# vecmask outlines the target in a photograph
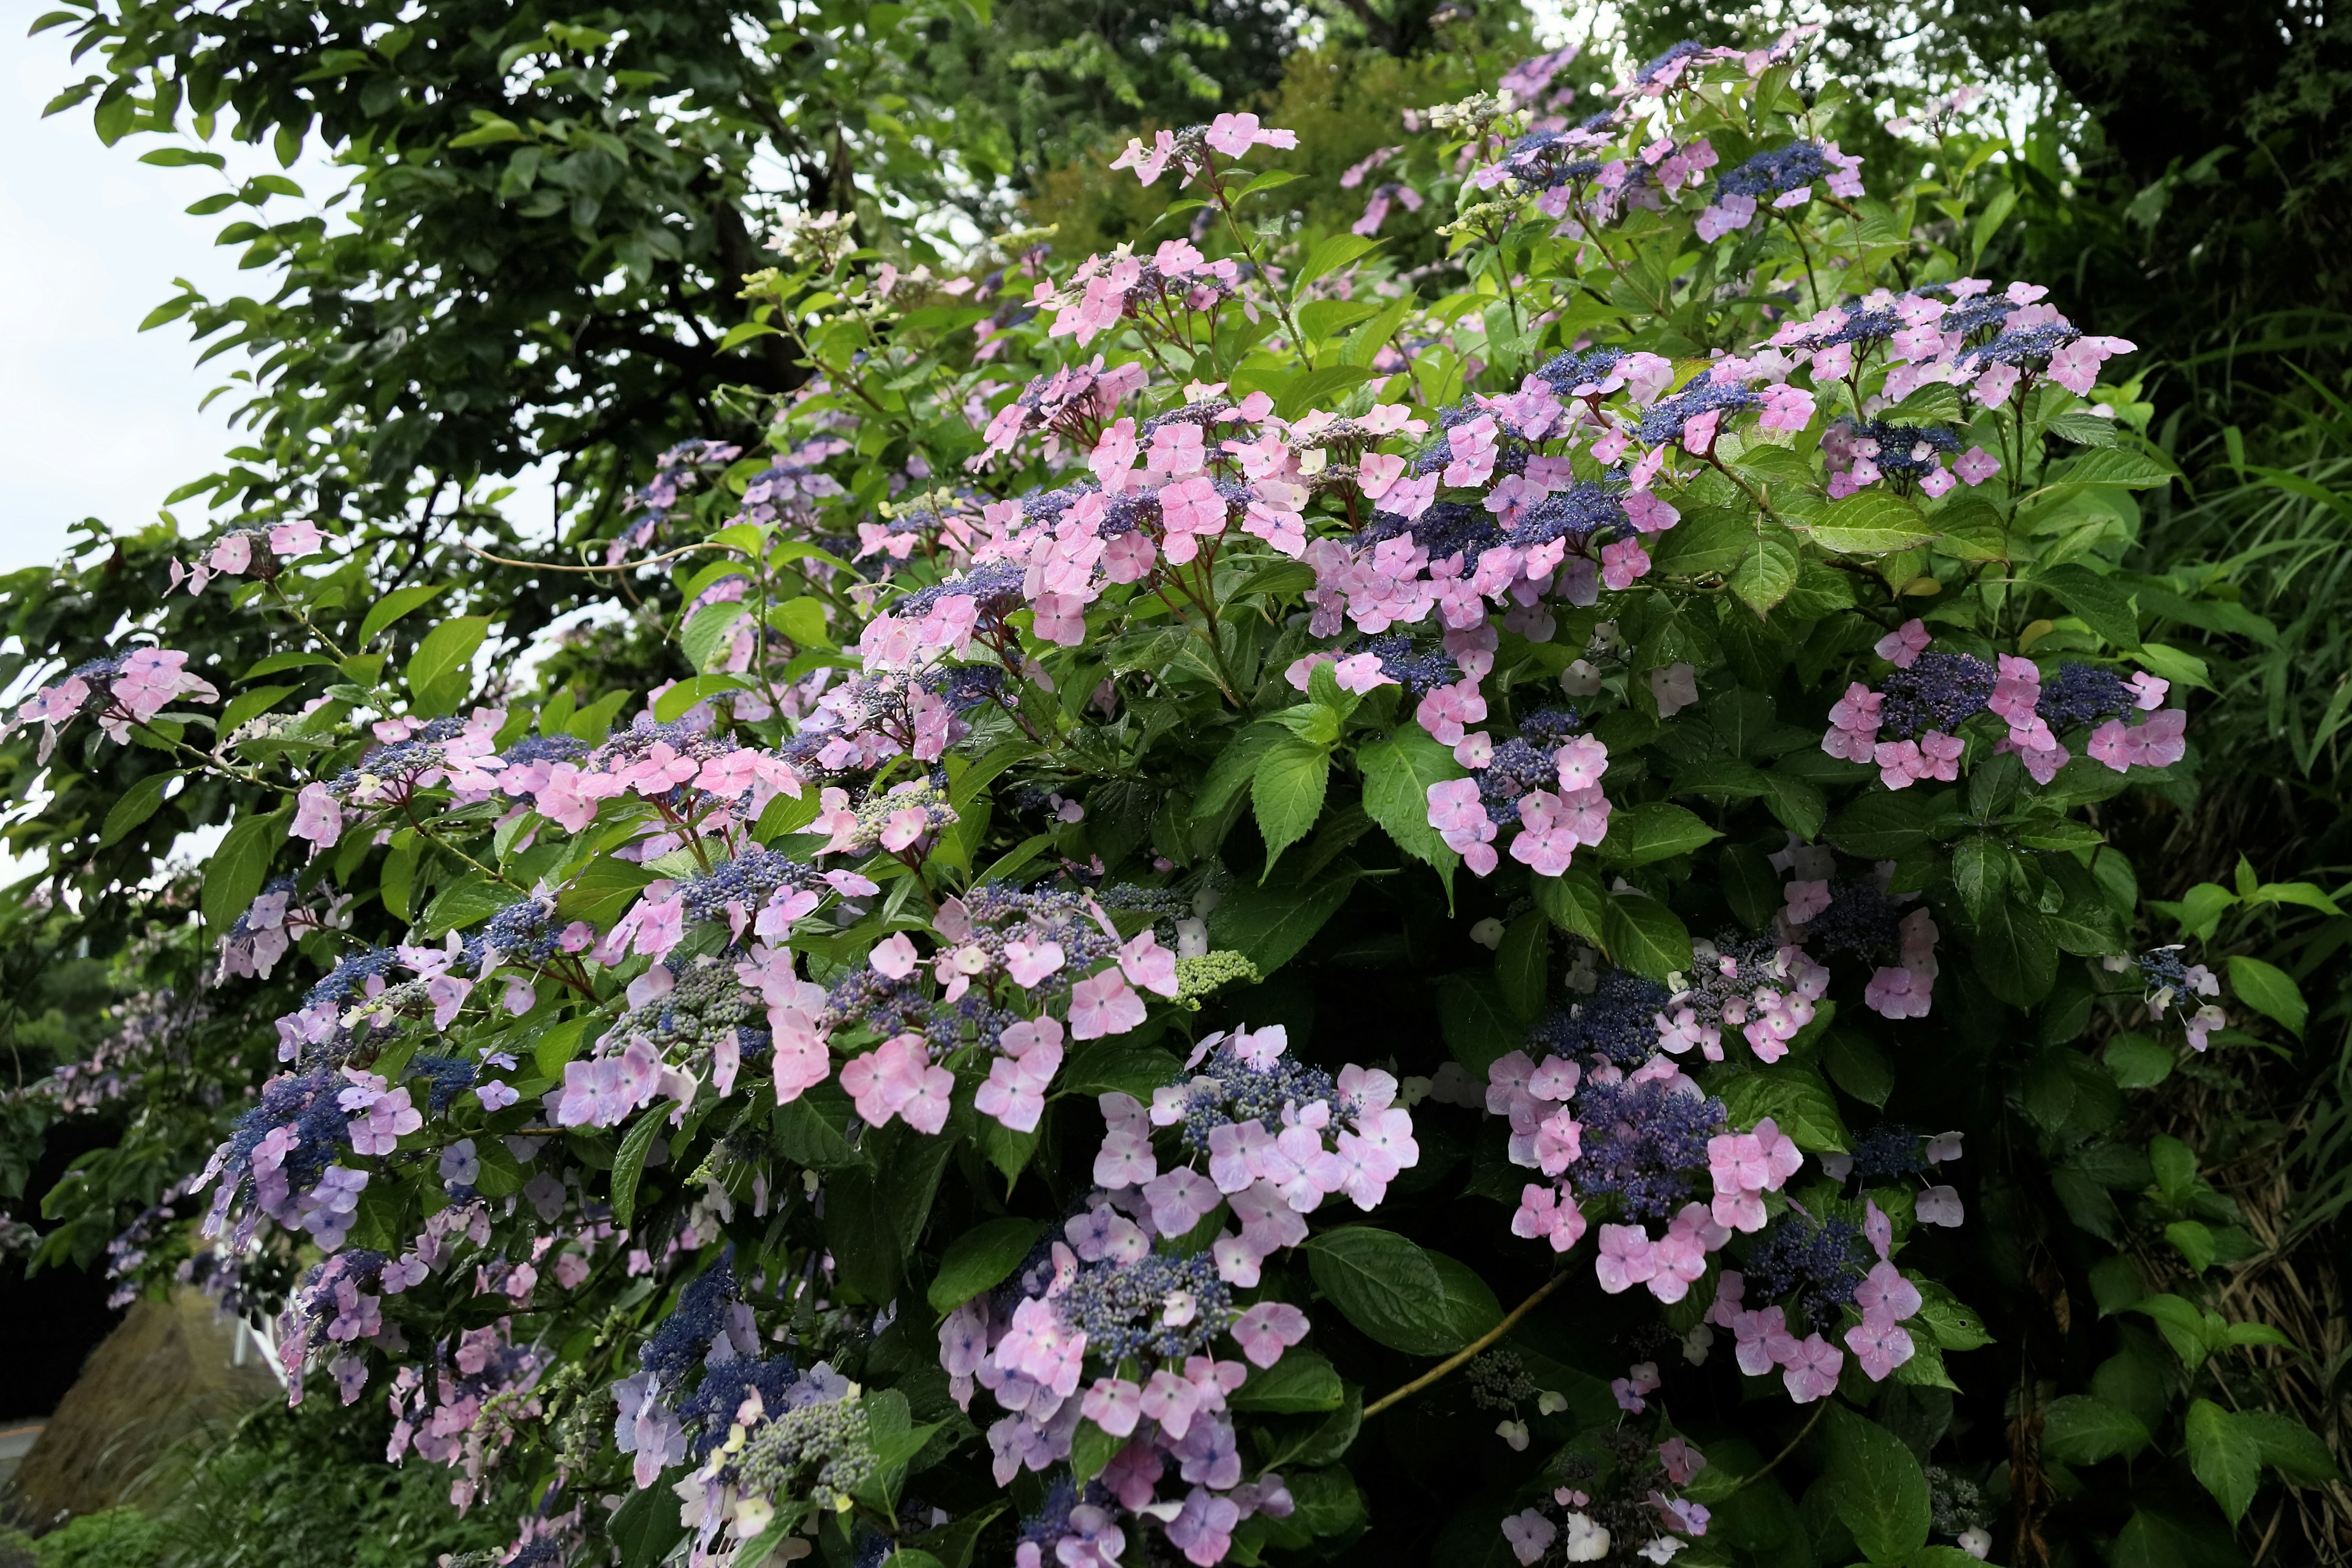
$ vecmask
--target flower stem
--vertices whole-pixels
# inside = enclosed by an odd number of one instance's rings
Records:
[[[1491,1331],[1419,1377],[1396,1389],[1364,1408],[1363,1415],[1367,1419],[1450,1374],[1500,1339],[1534,1308],[1558,1289],[1569,1276],[1564,1272],[1557,1274],[1506,1315]]]

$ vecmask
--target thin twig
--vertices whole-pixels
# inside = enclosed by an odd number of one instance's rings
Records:
[[[626,573],[640,567],[656,564],[706,547],[734,548],[719,544],[717,541],[703,541],[683,546],[672,551],[635,561],[608,565],[572,565],[497,556],[482,550],[469,542],[460,540],[465,549],[485,561],[525,569],[582,574],[613,574]]]
[[[1364,1408],[1363,1415],[1367,1418],[1435,1383],[1475,1356],[1510,1331],[1528,1312],[1555,1291],[1569,1276],[1564,1272],[1555,1276],[1505,1316],[1494,1329],[1418,1378],[1400,1387]]]
[[[1829,1402],[1824,1398],[1800,1433],[1772,1459],[1755,1472],[1744,1478],[1733,1490],[1734,1494],[1769,1474],[1799,1447],[1829,1408]]]

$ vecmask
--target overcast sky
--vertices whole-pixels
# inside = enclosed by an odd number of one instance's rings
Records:
[[[87,104],[43,121],[43,105],[84,72],[70,64],[68,29],[28,37],[11,26],[0,35],[0,572],[49,560],[62,552],[71,523],[90,515],[124,529],[152,521],[173,489],[213,469],[236,437],[226,417],[239,399],[233,392],[199,413],[205,395],[247,362],[234,351],[199,370],[184,321],[141,334],[138,323],[185,278],[215,300],[268,287],[268,272],[239,274],[237,247],[215,247],[213,237],[236,213],[191,217],[184,208],[229,184],[229,176],[201,168],[166,169],[140,163],[140,154],[165,142],[150,135],[106,148],[95,138]],[[230,158],[230,176],[277,169],[274,158],[218,138],[213,145]],[[289,172],[314,202],[336,188],[333,173],[306,160]],[[185,531],[200,531],[204,512],[194,501],[173,509]],[[521,515],[537,521],[547,510],[544,497],[517,497]],[[281,197],[268,210],[290,216],[296,205]]]
[[[139,333],[138,323],[185,278],[216,298],[241,291],[236,248],[215,248],[212,238],[232,215],[197,219],[182,209],[225,185],[225,176],[202,168],[163,169],[137,161],[161,140],[140,137],[107,149],[94,136],[87,106],[42,121],[43,105],[80,73],[71,64],[66,30],[26,38],[19,23],[0,32],[0,228],[8,237],[0,247],[0,452],[9,481],[0,492],[0,571],[45,561],[62,552],[71,522],[92,514],[124,528],[152,521],[173,489],[211,469],[232,441],[226,396],[201,415],[196,406],[243,360],[232,353],[199,372],[184,323]],[[246,173],[277,167],[265,153],[224,148]],[[200,510],[184,506],[176,515],[193,524]],[[314,197],[311,169],[295,172]]]

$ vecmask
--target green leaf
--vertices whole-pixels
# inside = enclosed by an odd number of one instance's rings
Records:
[[[2254,1438],[2263,1461],[2293,1485],[2311,1487],[2321,1486],[2341,1479],[2341,1474],[2326,1445],[2302,1422],[2268,1409],[2240,1412],[2235,1418],[2240,1431]]]
[[[1927,1481],[1909,1449],[1885,1428],[1837,1405],[1830,1406],[1826,1426],[1830,1460],[1823,1479],[1833,1510],[1851,1531],[1857,1545],[1872,1563],[1898,1563],[1925,1544],[1932,1523]]]
[[[1442,1289],[1441,1316],[1455,1350],[1484,1337],[1500,1322],[1504,1312],[1493,1290],[1473,1268],[1450,1256],[1433,1250],[1425,1250],[1424,1255],[1438,1274]]]
[[[1429,1254],[1402,1236],[1366,1226],[1349,1226],[1311,1237],[1305,1246],[1314,1283],[1352,1324],[1379,1343],[1409,1355],[1433,1357],[1450,1354],[1467,1342],[1448,1314],[1447,1285]]]
[[[1688,809],[1665,802],[1649,802],[1612,810],[1599,853],[1605,865],[1635,868],[1694,850],[1722,836]]]
[[[420,643],[405,667],[405,678],[415,702],[422,711],[443,714],[454,710],[471,687],[470,660],[484,640],[489,622],[487,616],[472,616],[455,618],[436,626]]]
[[[2159,643],[2143,642],[2134,657],[2147,670],[2170,681],[2213,691],[2207,661],[2184,650]]]
[[[2091,451],[2070,464],[2058,482],[2068,484],[2116,486],[2128,489],[2151,489],[2168,484],[2177,475],[2177,470],[2170,463],[2147,453],[2121,447]]]
[[[686,1534],[677,1497],[666,1485],[659,1484],[630,1493],[604,1528],[618,1554],[618,1568],[655,1568]]]
[[[1551,924],[1539,910],[1524,913],[1510,923],[1496,951],[1496,974],[1500,994],[1513,1013],[1522,1019],[1532,1021],[1546,1000]]]
[[[1259,174],[1235,195],[1235,200],[1264,191],[1276,189],[1302,176],[1292,171],[1275,169]]]
[[[710,605],[696,611],[678,635],[677,643],[689,666],[696,671],[704,671],[727,656],[736,625],[749,615],[751,607],[739,601]]]
[[[2257,1488],[2263,1454],[2261,1443],[2229,1413],[2211,1401],[2200,1398],[2191,1403],[2183,1426],[2192,1472],[2213,1496],[2233,1525],[2243,1518]]]
[[[2129,591],[2111,578],[2102,577],[2078,563],[2069,563],[2050,569],[2033,579],[2033,585],[2050,594],[2100,637],[2119,648],[2137,648],[2137,616]]]
[[[1839,553],[1881,555],[1913,548],[1936,537],[1937,530],[1911,504],[1884,489],[1868,489],[1842,500],[1830,503],[1808,527],[1812,539],[1823,548]]]
[[[1377,378],[1380,374],[1369,367],[1341,363],[1323,366],[1302,374],[1283,389],[1276,401],[1276,415],[1286,419],[1295,419],[1312,409],[1334,401],[1334,395],[1349,392],[1364,383]]]
[[[1310,1350],[1292,1349],[1270,1369],[1253,1370],[1241,1390],[1227,1396],[1227,1405],[1235,1410],[1273,1415],[1311,1414],[1338,1409],[1344,1401],[1344,1391],[1339,1375],[1326,1358]]]
[[[1464,776],[1465,772],[1447,749],[1417,725],[1407,725],[1360,749],[1356,758],[1363,778],[1362,800],[1366,811],[1402,849],[1436,868],[1449,881],[1461,858],[1429,823],[1427,791],[1432,784]]]
[[[1356,261],[1378,246],[1379,241],[1349,233],[1327,237],[1310,249],[1293,276],[1291,289],[1294,301],[1301,298],[1308,286],[1318,279]]]
[[[1957,1352],[1979,1348],[1993,1342],[1979,1316],[1945,1287],[1931,1280],[1916,1282],[1922,1295],[1922,1305],[1915,1320],[1925,1327],[1935,1342],[1945,1351]]]
[[[2200,1222],[2189,1220],[2173,1222],[2165,1226],[2164,1236],[2183,1256],[2194,1273],[2201,1274],[2211,1266],[2216,1253],[2216,1244],[2212,1231]]]
[[[611,1201],[614,1222],[617,1227],[626,1229],[633,1221],[638,1188],[652,1143],[667,1122],[667,1113],[657,1107],[642,1113],[624,1139],[615,1156],[611,1179]]]
[[[1801,557],[1782,531],[1776,530],[1759,535],[1727,581],[1733,592],[1760,616],[1777,605],[1794,589],[1801,571]]]
[[[362,624],[356,645],[362,649],[379,632],[448,589],[448,584],[421,584],[396,589],[379,599],[370,609]]]
[[[1845,1152],[1851,1146],[1850,1136],[1828,1085],[1810,1068],[1790,1061],[1769,1068],[1743,1070],[1720,1082],[1717,1090],[1732,1120],[1742,1128],[1752,1128],[1761,1118],[1771,1117],[1800,1148],[1811,1152]]]
[[[1353,883],[1353,874],[1341,873],[1302,886],[1242,887],[1231,894],[1207,917],[1213,946],[1237,950],[1255,963],[1262,976],[1270,974],[1295,956],[1343,904]]]
[[[111,846],[149,819],[160,808],[165,788],[180,774],[174,771],[143,776],[119,797],[105,817],[100,838],[100,847]]]
[[[226,168],[226,160],[221,153],[176,146],[168,146],[152,150],[142,155],[140,163],[164,167],[203,166],[217,170]]]
[[[1603,917],[1604,948],[1612,961],[1635,973],[1658,980],[1691,968],[1693,951],[1687,928],[1662,901],[1637,894],[1614,894],[1609,898]]]
[[[1034,1246],[1043,1226],[1038,1222],[1018,1218],[1003,1218],[986,1221],[963,1234],[948,1247],[928,1292],[928,1300],[934,1310],[944,1315],[1009,1277]]]
[[[1832,1030],[1824,1041],[1822,1059],[1831,1079],[1844,1092],[1876,1108],[1883,1109],[1895,1086],[1895,1074],[1881,1052],[1864,1036],[1846,1030]]]
[[[2241,1000],[2301,1038],[2308,1016],[2308,1005],[2292,977],[2266,961],[2234,953],[2227,959],[2231,990]]]
[[[1258,595],[1277,597],[1295,595],[1312,589],[1317,580],[1313,568],[1301,562],[1283,560],[1270,563],[1253,571],[1228,596],[1228,603]]]
[[[2175,1068],[2174,1051],[2143,1035],[2127,1032],[2112,1037],[2105,1049],[2104,1059],[2119,1088],[2129,1089],[2150,1088],[2165,1080]]]
[[[2058,1459],[2070,1464],[2093,1464],[2116,1457],[2135,1458],[2152,1439],[2144,1423],[2131,1412],[2091,1395],[2068,1395],[2054,1400],[2042,1411],[2042,1444]]]
[[[2037,911],[2021,907],[2005,898],[1993,900],[1979,924],[1973,951],[1977,973],[1995,996],[2016,1006],[2032,1006],[2048,994],[2055,980],[2059,948],[2048,923]]]
[[[1832,820],[1826,834],[1830,844],[1862,859],[1906,859],[1926,851],[1933,844],[1924,818],[1924,807],[1902,795],[1882,790],[1869,790],[1859,796]]]
[[[1492,975],[1455,973],[1442,977],[1436,984],[1440,1029],[1450,1052],[1480,1085],[1485,1083],[1490,1065],[1521,1045],[1525,1037],[1525,1026],[1504,999],[1501,989]]]
[[[1571,867],[1556,878],[1535,876],[1530,881],[1537,906],[1560,929],[1579,936],[1597,946],[1603,946],[1608,895],[1597,879],[1589,873]]]
[[[246,816],[232,826],[205,868],[202,904],[205,924],[225,929],[249,907],[265,884],[277,849],[285,840],[291,819],[290,807],[265,816]]]
[[[1213,816],[1223,811],[1237,792],[1251,784],[1259,761],[1269,748],[1286,737],[1282,728],[1270,722],[1251,725],[1229,741],[1212,764],[1193,804],[1195,817]]]
[[[435,896],[421,922],[425,937],[436,940],[453,929],[461,929],[479,921],[515,901],[514,889],[478,872],[471,872]]]
[[[1286,737],[1265,751],[1252,778],[1252,799],[1255,818],[1267,847],[1267,876],[1285,849],[1306,836],[1322,811],[1331,761],[1327,748],[1295,737]]]

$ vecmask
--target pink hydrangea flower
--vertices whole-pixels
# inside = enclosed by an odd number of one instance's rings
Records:
[[[1930,645],[1932,637],[1920,619],[1914,617],[1883,637],[1874,645],[1874,651],[1901,669],[1908,669]]]
[[[1089,1040],[1129,1032],[1144,1023],[1149,1014],[1145,1005],[1129,988],[1119,970],[1112,967],[1081,980],[1072,986],[1069,1004],[1069,1034],[1076,1040]]]
[[[1791,1400],[1798,1404],[1812,1403],[1834,1392],[1844,1360],[1844,1354],[1816,1331],[1799,1342],[1794,1353],[1783,1370],[1783,1381]]]
[[[1240,157],[1253,145],[1267,145],[1281,149],[1295,149],[1298,144],[1297,132],[1287,130],[1263,128],[1257,115],[1245,113],[1222,113],[1212,121],[1205,139],[1209,146],[1229,157]]]

